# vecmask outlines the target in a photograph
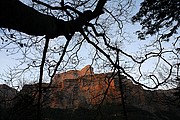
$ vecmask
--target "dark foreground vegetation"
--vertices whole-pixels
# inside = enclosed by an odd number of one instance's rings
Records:
[[[42,111],[43,120],[122,120],[124,119],[123,110],[121,105],[105,105],[100,107],[89,109],[84,109],[82,108],[74,110],[69,109],[63,110],[65,109],[60,109],[44,108]],[[129,105],[125,106],[127,107],[128,120],[179,120],[180,118],[179,114],[178,116],[179,111],[175,110],[167,111],[159,111],[157,108],[157,111],[153,112],[148,111],[134,106]],[[36,113],[34,112],[36,107],[34,106],[30,106],[32,107],[28,107],[25,109],[18,109],[14,108],[10,109],[6,109],[6,110],[1,108],[0,111],[0,120],[35,120],[36,118]]]
[[[123,109],[126,102],[124,98],[122,81],[120,75],[122,74],[128,77],[134,83],[148,89],[155,90],[162,86],[172,87],[177,87],[178,92],[175,93],[179,102],[180,74],[179,75],[180,62],[179,32],[180,20],[180,11],[179,13],[180,4],[179,0],[150,0],[142,0],[141,4],[135,5],[139,0],[134,1],[130,0],[28,0],[29,2],[22,0],[0,0],[0,51],[7,52],[7,55],[16,55],[20,57],[14,59],[18,61],[15,66],[7,65],[11,67],[8,73],[0,76],[0,79],[13,86],[18,83],[18,90],[25,81],[37,80],[39,85],[37,91],[37,105],[31,104],[33,100],[27,97],[25,101],[19,101],[11,107],[5,105],[9,102],[9,99],[1,102],[5,103],[0,108],[0,120],[39,120],[43,119],[50,120],[89,120],[93,119],[98,120],[113,120],[117,119],[134,120],[180,120],[179,108],[176,109],[179,103],[171,109],[157,108],[156,103],[161,101],[158,96],[155,103],[147,103],[155,98],[148,93],[146,101],[146,106],[153,106],[155,110],[151,111],[147,107],[138,105],[139,99],[134,99],[134,96],[130,96],[128,99],[134,101],[136,107],[126,105],[127,110]],[[112,78],[118,75],[118,82],[121,93],[123,107],[120,105],[108,105],[95,109],[83,109],[71,110],[53,109],[42,106],[43,94],[43,86],[44,78],[51,82],[57,73],[65,71],[69,69],[76,69],[81,65],[88,61],[99,71],[105,72],[109,70],[113,71]],[[135,93],[130,88],[129,93]],[[108,89],[110,85],[110,82],[108,82]],[[107,95],[108,90],[103,95]],[[169,107],[169,103],[165,104]],[[135,35],[138,37],[133,37]],[[172,103],[176,102],[170,101]]]

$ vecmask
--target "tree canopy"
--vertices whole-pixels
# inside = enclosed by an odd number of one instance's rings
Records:
[[[78,17],[74,17],[70,15],[71,19],[72,20],[66,21],[62,20],[61,18],[59,19],[50,15],[46,15],[39,12],[31,7],[28,6],[24,4],[18,0],[1,0],[0,3],[0,16],[1,14],[0,23],[0,27],[2,27],[12,29],[29,34],[30,35],[40,36],[45,35],[50,38],[58,37],[59,36],[63,35],[69,39],[75,34],[73,33],[80,31],[83,25],[87,24],[87,22],[97,17],[103,13],[103,6],[105,5],[106,1],[106,0],[99,1],[94,11],[89,10],[85,11],[82,12],[77,10],[70,6],[64,4],[64,1],[60,2],[61,6],[56,8],[37,0],[32,0],[32,2],[37,2],[35,3],[41,4],[47,7],[49,7],[49,9],[56,9],[64,11],[66,11],[69,9],[73,11],[74,13],[78,15]]]
[[[131,18],[130,13],[133,8],[133,4],[132,0],[122,1],[111,0],[113,1],[102,0],[98,1],[94,0],[88,1],[84,0],[72,1],[55,1],[57,0],[48,1],[33,0],[27,5],[17,0],[0,0],[0,24],[2,32],[5,35],[1,37],[2,42],[1,49],[5,49],[11,54],[22,52],[23,56],[20,64],[27,64],[23,72],[27,71],[31,68],[37,68],[46,65],[40,69],[42,72],[45,68],[52,81],[52,79],[58,69],[59,72],[64,69],[66,65],[71,64],[72,68],[79,65],[81,61],[79,52],[83,46],[88,43],[94,50],[90,52],[92,59],[91,63],[100,68],[117,71],[119,69],[124,74],[130,78],[136,83],[141,85],[147,88],[156,88],[160,85],[166,83],[175,71],[176,71],[178,77],[179,61],[179,49],[178,45],[179,36],[177,35],[179,28],[179,2],[176,0],[169,1],[165,0],[157,0],[153,1],[146,0],[142,2],[139,12],[132,17],[132,22],[139,22],[142,27],[142,31],[138,31],[139,38],[146,39],[145,36],[158,34],[156,38],[142,47],[138,54],[133,55],[123,50],[123,44],[127,44],[128,38],[125,37],[126,31],[124,31],[124,25],[128,23],[128,19]],[[159,61],[153,71],[148,73],[149,75],[143,74],[142,67],[146,62],[155,58]],[[139,81],[141,79],[147,79],[154,82],[153,87],[151,87]],[[170,47],[165,44],[163,39],[169,39],[174,36],[175,40]],[[128,70],[132,70],[139,71],[139,76],[136,80]],[[161,66],[165,63],[167,75],[159,73],[159,68],[165,69]],[[59,39],[58,36],[65,36],[66,40]],[[164,79],[161,83],[158,76],[160,76]],[[58,38],[50,42],[49,39]],[[8,48],[12,44],[16,46]],[[125,61],[121,65],[120,61]],[[43,35],[45,35],[45,41]],[[178,69],[174,71],[177,67]]]
[[[96,67],[97,71],[105,72],[110,71],[112,72],[112,78],[121,74],[125,75],[135,83],[140,85],[148,89],[157,89],[159,86],[164,85],[171,84],[171,86],[176,86],[179,79],[179,70],[180,62],[179,55],[180,51],[179,44],[179,33],[180,19],[179,10],[180,2],[177,0],[145,0],[141,3],[139,11],[132,17],[132,12],[134,9],[134,1],[130,0],[31,0],[27,3],[16,0],[0,0],[0,21],[1,33],[0,37],[1,41],[0,50],[5,50],[10,54],[20,54],[23,56],[18,59],[20,64],[16,67],[10,70],[9,78],[11,83],[15,77],[15,79],[21,79],[24,74],[36,78],[38,77],[34,75],[38,73],[39,79],[39,96],[41,96],[42,92],[41,85],[43,81],[43,76],[47,75],[51,83],[56,72],[66,71],[68,69],[76,69],[87,57],[90,58],[90,64]],[[131,22],[135,23],[139,23],[142,28],[141,30],[137,30],[138,38],[147,40],[145,44],[143,41],[139,41],[140,48],[136,45],[128,49],[138,48],[138,50],[134,53],[126,51],[125,46],[134,42],[128,34],[134,31],[125,31],[126,25],[132,26]],[[152,62],[149,67],[147,72],[144,72],[143,66],[149,62]],[[41,97],[39,97],[39,103],[41,102]],[[83,53],[86,57],[82,57]],[[151,35],[149,38],[146,36]],[[121,79],[119,84],[121,84]]]
[[[170,37],[174,34],[178,34],[178,30],[180,25],[180,19],[179,21],[180,15],[180,10],[179,12],[180,6],[180,2],[177,0],[152,0],[154,1],[148,0],[144,0],[141,4],[140,10],[138,12],[132,19],[133,22],[140,22],[140,23],[142,27],[142,32],[145,36],[148,35],[153,35],[157,33],[161,34],[163,39],[164,38],[166,39]]]

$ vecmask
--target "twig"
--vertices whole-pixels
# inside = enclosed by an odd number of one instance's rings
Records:
[[[39,92],[38,100],[37,115],[37,120],[41,120],[41,105],[42,91],[42,86],[43,72],[44,65],[45,63],[46,55],[49,43],[49,38],[46,37],[46,39],[43,53],[40,69],[39,84],[39,88],[38,92]]]

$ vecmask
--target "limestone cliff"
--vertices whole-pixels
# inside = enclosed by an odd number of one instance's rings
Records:
[[[116,75],[112,80],[111,75],[113,73],[105,73],[95,74],[92,67],[89,65],[79,70],[72,70],[65,72],[56,74],[54,78],[50,87],[47,87],[50,85],[45,82],[42,86],[43,93],[42,98],[42,103],[44,107],[57,108],[66,109],[89,108],[96,106],[96,105],[108,103],[119,104],[121,103],[121,93],[119,90],[119,79]],[[157,91],[144,90],[141,86],[133,84],[132,81],[128,80],[125,76],[121,76],[120,80],[123,82],[123,89],[125,93],[124,96],[126,104],[133,105],[152,112],[158,109],[165,110],[169,110],[170,106],[169,103],[167,104],[173,97],[174,90],[155,90]],[[38,94],[38,84],[33,84],[31,85],[25,85],[18,95],[27,94],[33,97],[36,102]]]
[[[108,75],[106,74],[94,74],[93,69],[90,65],[87,66],[80,70],[73,70],[63,73],[57,74],[54,78],[52,85],[53,88],[56,88],[51,90],[50,94],[51,92],[50,98],[51,102],[50,102],[49,106],[53,108],[64,108],[62,109],[69,108],[90,107],[94,105],[100,104],[103,100],[105,104],[106,103],[120,103],[121,99],[120,98],[121,96],[119,90],[116,86],[114,82],[114,80],[110,79]]]

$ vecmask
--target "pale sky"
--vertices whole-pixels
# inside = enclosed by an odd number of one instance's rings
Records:
[[[16,59],[15,61],[15,59],[20,57],[21,56],[17,54],[13,55],[8,55],[9,53],[5,51],[7,50],[0,50],[0,57],[1,55],[0,60],[0,73],[1,75],[6,73],[7,71],[8,73],[8,68],[10,67],[12,68],[16,66],[18,62]],[[91,50],[89,50],[84,47],[85,48],[81,48],[84,49],[80,51],[81,54],[85,56],[88,53],[87,50],[89,51]],[[127,28],[127,30],[134,30],[129,32],[132,36],[132,34],[136,28],[130,28],[132,29]],[[26,4],[31,0],[21,0],[19,1],[24,1],[22,2]],[[90,64],[90,60],[89,62],[85,61],[83,63],[85,64],[83,65]],[[4,83],[5,82],[0,79],[0,83]],[[133,50],[138,48],[133,47],[132,51],[135,51]],[[125,50],[128,51],[130,51],[130,49]],[[0,45],[1,43],[3,41],[0,41]],[[136,3],[139,4],[139,1]],[[136,42],[135,44],[137,44]],[[132,37],[133,39],[133,36]]]
[[[125,47],[124,45],[124,51],[126,52],[135,54],[139,49],[140,47],[144,47],[142,46],[147,43],[146,41],[142,41],[138,40],[136,35],[134,34],[135,32],[139,27],[138,25],[134,26],[132,25],[128,25],[127,27],[126,25],[124,29],[129,33],[130,37],[129,39],[130,39],[135,42],[132,42],[131,44],[127,42],[124,43]],[[8,71],[8,67],[13,67],[17,64],[17,60],[16,62],[15,58],[19,58],[19,55],[9,56],[7,56],[7,52],[4,51],[6,50],[1,50],[0,53],[0,74],[2,74],[5,72],[3,71]],[[150,60],[145,63],[142,67],[144,68],[141,68],[147,72],[148,70],[146,69],[149,69],[150,70],[154,68],[154,67],[153,63],[154,64],[156,63],[156,59],[152,60],[154,61],[151,60],[150,62]],[[87,53],[87,49],[85,48],[82,49],[80,53],[84,55],[88,54]],[[136,0],[136,5],[139,5],[141,0]],[[86,61],[85,60],[84,65],[91,64]],[[5,82],[0,79],[0,83],[4,83]],[[28,1],[26,0],[20,0],[23,1]],[[138,11],[137,10],[133,11],[134,12]],[[1,45],[1,40],[0,43]],[[171,44],[170,42],[169,44]]]

